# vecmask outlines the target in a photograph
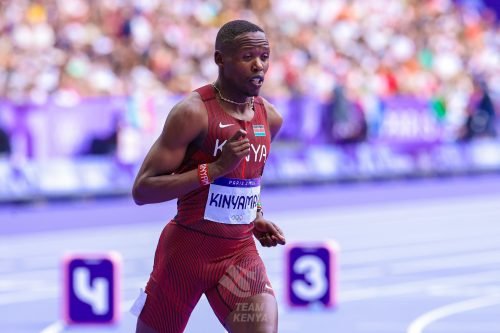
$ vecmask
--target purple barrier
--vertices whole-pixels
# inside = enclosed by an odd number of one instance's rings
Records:
[[[358,106],[347,102],[328,104],[306,97],[289,100],[273,100],[273,104],[281,111],[285,119],[283,129],[274,145],[264,173],[265,183],[269,185],[416,176],[421,175],[500,171],[500,146],[497,138],[479,138],[466,144],[445,142],[446,122],[439,118],[429,102],[409,97],[397,97],[385,100],[380,105],[380,109],[366,121],[358,116],[364,114]],[[55,197],[129,194],[134,177],[142,158],[162,127],[168,112],[179,98],[166,99],[160,101],[135,96],[89,99],[68,107],[52,103],[44,105],[18,105],[0,100],[0,127],[9,134],[12,147],[11,156],[0,153],[0,202],[5,201],[43,199]],[[336,141],[334,129],[352,126],[355,121],[365,121],[369,128],[366,140],[360,142]],[[349,115],[353,110],[358,113],[354,118]],[[338,122],[345,122],[338,127]]]
[[[105,137],[115,130],[119,120],[126,109],[125,98],[99,98],[91,99],[67,107],[52,103],[42,105],[28,104],[14,104],[3,101],[0,107],[5,114],[4,118],[5,128],[11,139],[14,154],[30,159],[69,157],[84,153],[92,138]]]
[[[390,144],[399,144],[438,143],[442,141],[444,132],[443,129],[443,124],[439,122],[433,110],[429,101],[421,100],[414,97],[408,97],[400,96],[384,100],[382,104],[382,112],[379,121],[379,125],[374,137],[377,141]]]
[[[273,100],[273,102],[282,113],[284,117],[284,123],[279,138],[286,141],[292,140],[301,142],[314,143],[360,142],[366,139],[373,142],[395,145],[407,145],[437,143],[443,141],[444,125],[437,117],[429,101],[423,100],[413,97],[398,96],[380,102],[380,112],[369,120],[365,119],[360,105],[356,103],[334,103],[330,104],[322,103],[313,98],[305,97],[299,97],[289,100]],[[365,126],[369,126],[367,134],[363,134],[362,130]]]
[[[23,160],[34,160],[56,158],[72,158],[82,155],[111,155],[117,150],[119,132],[125,128],[133,128],[143,137],[150,136],[162,126],[167,108],[155,106],[161,103],[152,99],[131,96],[129,97],[109,97],[91,98],[67,105],[63,105],[54,101],[41,105],[33,104],[16,104],[5,101],[0,101],[0,127],[9,135],[12,148],[12,155]],[[163,112],[157,114],[156,109]]]

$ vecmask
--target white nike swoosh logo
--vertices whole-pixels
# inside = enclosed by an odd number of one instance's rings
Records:
[[[222,124],[222,122],[220,122],[219,125],[220,128],[225,128],[233,125],[235,124]]]

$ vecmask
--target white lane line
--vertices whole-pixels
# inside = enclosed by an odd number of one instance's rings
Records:
[[[0,277],[2,281],[9,279],[18,281],[21,280],[49,280],[55,277],[59,277],[61,273],[61,269],[52,268],[47,269],[33,269],[21,271],[16,271],[4,273]]]
[[[465,286],[496,282],[500,279],[500,271],[487,271],[489,272],[461,275],[456,275],[452,277],[444,277],[418,280],[400,283],[396,283],[346,290],[340,290],[339,295],[340,302],[357,301],[369,299],[393,296],[397,296],[416,293],[422,294],[443,286],[450,288],[461,288]]]
[[[438,308],[426,313],[419,317],[411,323],[406,333],[422,333],[425,328],[431,324],[441,319],[460,313],[500,304],[500,294],[477,298],[451,304]]]
[[[57,321],[53,323],[41,330],[40,333],[59,333],[64,332],[65,328],[66,328],[63,322],[61,321]],[[128,312],[133,303],[134,303],[135,299],[133,300],[128,300],[120,303],[120,308],[121,308],[120,312],[123,313]]]
[[[494,251],[489,251],[475,252],[471,254],[439,256],[429,259],[419,259],[409,260],[406,262],[389,264],[389,270],[392,275],[413,274],[435,271],[443,271],[447,269],[468,268],[488,265],[495,264],[500,262],[500,250],[496,250]]]
[[[476,252],[482,250],[492,250],[496,248],[500,249],[500,237],[488,238],[471,239],[467,235],[467,239],[458,239],[444,240],[434,243],[401,244],[393,247],[378,247],[362,250],[346,251],[342,251],[342,257],[344,261],[351,265],[357,264],[378,263],[400,259],[407,259],[413,257],[415,258],[428,256],[437,257],[435,256],[455,255],[460,252],[465,253]]]
[[[39,333],[58,333],[63,331],[64,330],[64,326],[63,322],[59,321],[56,321],[45,328]]]
[[[29,303],[35,301],[54,299],[58,297],[58,293],[59,289],[58,287],[45,287],[44,289],[36,290],[28,290],[24,292],[14,292],[3,294],[1,294],[0,302],[0,306],[2,306],[20,303]]]
[[[493,295],[500,294],[500,286],[496,285],[475,285],[473,286],[462,286],[458,287],[440,286],[432,288],[429,288],[428,292],[429,296],[434,297],[462,298],[468,298],[483,297],[489,295]],[[500,328],[500,322],[498,322],[499,328]],[[498,330],[500,333],[500,329]]]
[[[44,288],[45,290],[47,284],[46,281],[39,280],[25,279],[23,280],[18,279],[14,280],[0,280],[0,295],[10,292],[23,291],[29,289],[39,289]]]

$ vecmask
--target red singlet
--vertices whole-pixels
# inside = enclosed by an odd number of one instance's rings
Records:
[[[160,237],[155,254],[153,270],[146,288],[147,299],[140,315],[141,320],[159,333],[182,333],[191,313],[202,294],[205,294],[220,322],[224,324],[227,316],[249,297],[263,293],[274,294],[252,235],[253,224],[228,224],[210,221],[204,218],[209,192],[209,186],[203,186],[178,198],[178,212],[174,219],[165,227]],[[200,95],[205,105],[208,115],[208,130],[206,138],[199,149],[189,147],[184,161],[176,173],[182,173],[196,168],[199,164],[213,162],[220,156],[223,144],[240,128],[246,131],[251,144],[250,155],[240,163],[239,167],[225,177],[235,179],[257,179],[261,177],[270,148],[271,136],[267,119],[267,113],[261,98],[255,97],[255,112],[252,121],[238,120],[224,112],[216,98],[214,89],[210,84],[196,90]]]

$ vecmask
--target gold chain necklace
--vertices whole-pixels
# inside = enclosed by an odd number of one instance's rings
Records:
[[[215,83],[212,83],[213,88],[216,90],[221,100],[222,100],[229,103],[237,105],[246,105],[248,104],[253,111],[254,108],[254,97],[252,96],[250,101],[244,102],[236,102],[224,97],[221,93],[219,89],[216,87]]]

